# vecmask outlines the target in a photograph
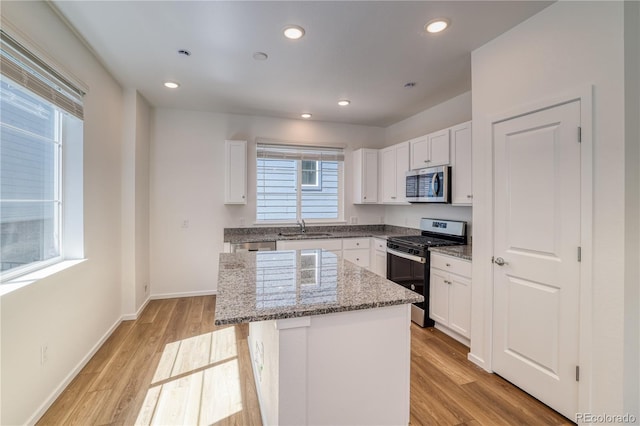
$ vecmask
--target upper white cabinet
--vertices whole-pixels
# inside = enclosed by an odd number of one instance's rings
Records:
[[[247,142],[238,140],[225,140],[225,163],[226,167],[225,174],[225,181],[224,204],[246,204],[247,200]]]
[[[354,181],[353,200],[353,204],[378,203],[378,150],[363,148],[353,151],[353,177]]]
[[[452,205],[472,205],[473,200],[472,187],[472,136],[471,121],[450,128],[451,133],[452,179]]]
[[[405,174],[409,169],[409,142],[403,142],[380,150],[380,194],[382,203],[407,203],[406,198],[405,183],[406,181]]]
[[[424,136],[413,139],[409,141],[410,147],[411,169],[419,169],[427,167],[433,167],[443,165],[448,165],[450,162],[450,150],[449,129],[445,129]]]

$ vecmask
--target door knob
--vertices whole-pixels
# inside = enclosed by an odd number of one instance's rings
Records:
[[[507,262],[505,262],[503,258],[499,257],[497,257],[494,261],[494,263],[498,265],[498,266],[502,266],[507,264]]]

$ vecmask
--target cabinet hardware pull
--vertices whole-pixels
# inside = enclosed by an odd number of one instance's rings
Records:
[[[446,266],[448,267],[452,266],[448,263],[446,263]]]

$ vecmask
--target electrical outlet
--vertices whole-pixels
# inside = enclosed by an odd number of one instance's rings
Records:
[[[148,289],[148,284],[145,284],[144,286],[144,290],[145,294],[147,293]]]
[[[241,227],[245,226],[245,221],[244,217],[240,217],[239,220],[239,224]]]
[[[350,219],[350,224],[354,225],[358,223],[358,218],[355,216],[351,216]]]
[[[189,228],[190,222],[189,224],[189,220],[185,219],[182,222],[181,227],[182,229],[186,229]]]

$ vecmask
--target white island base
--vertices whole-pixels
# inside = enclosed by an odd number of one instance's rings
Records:
[[[410,363],[410,304],[399,305],[303,317],[254,322],[249,325],[249,344],[256,386],[264,425],[407,425],[409,421]]]

